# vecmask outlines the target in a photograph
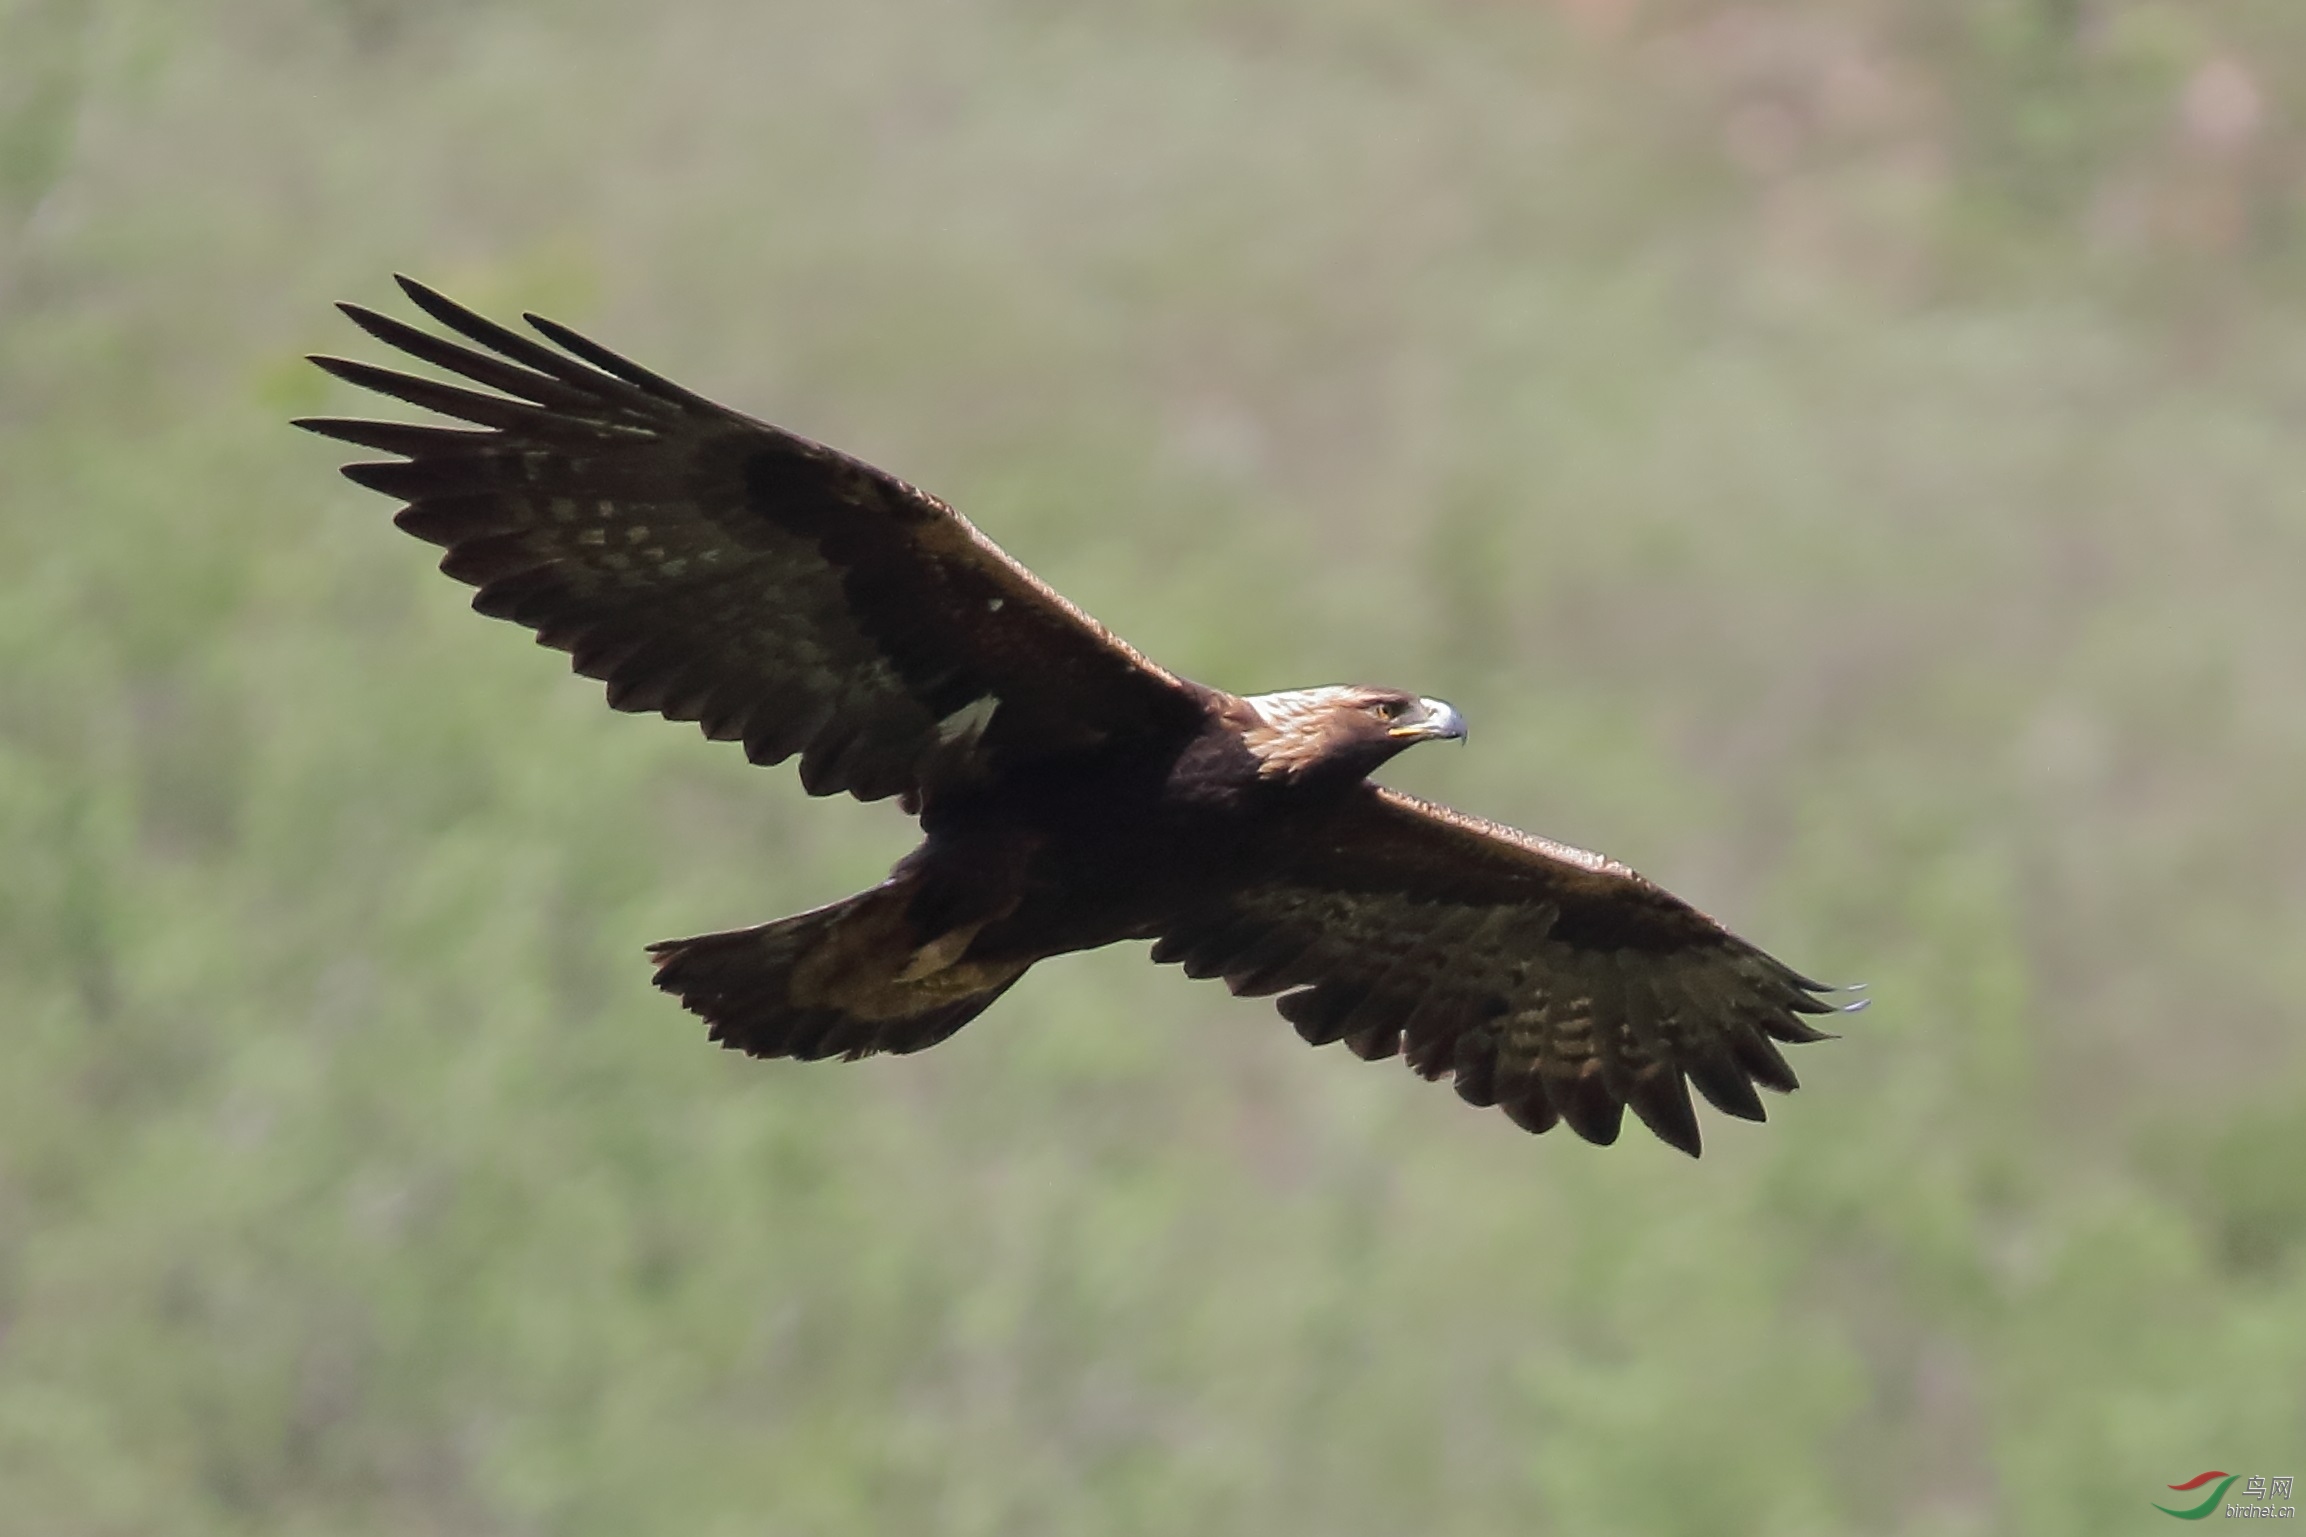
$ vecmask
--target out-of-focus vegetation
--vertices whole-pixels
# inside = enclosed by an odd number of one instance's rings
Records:
[[[1147,2],[0,0],[0,1534],[1733,1533],[2098,1534],[2157,1528],[2148,1500],[2201,1469],[2306,1472],[2306,702],[2306,17],[2292,0],[1224,0]],[[1306,1050],[1270,1011],[1119,952],[1053,963],[938,1051],[844,1068],[732,1060],[647,985],[644,940],[765,919],[869,883],[908,842],[894,810],[821,803],[684,728],[611,715],[559,659],[486,622],[285,417],[349,404],[295,355],[360,346],[326,301],[389,302],[396,267],[490,308],[548,311],[709,392],[875,459],[948,496],[1047,578],[1168,663],[1236,689],[1369,677],[1453,697],[1476,724],[1471,749],[1404,759],[1392,780],[1631,860],[1809,971],[1870,980],[1878,997],[1763,1128],[1709,1121],[1707,1158],[1527,1136],[1400,1071]]]

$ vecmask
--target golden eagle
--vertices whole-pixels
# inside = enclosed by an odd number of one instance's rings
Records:
[[[1833,1011],[1813,983],[1620,864],[1373,785],[1365,776],[1411,744],[1466,734],[1454,707],[1393,688],[1333,687],[1239,697],[1167,673],[1044,585],[942,502],[869,465],[713,403],[548,320],[526,317],[548,347],[402,279],[408,298],[467,347],[354,304],[341,307],[370,336],[481,387],[478,391],[327,356],[312,360],[339,378],[471,425],[466,428],[319,417],[296,425],[400,458],[345,467],[348,478],[406,501],[398,526],[447,550],[440,569],[477,589],[476,610],[523,625],[606,686],[611,707],[693,722],[765,765],[795,757],[808,792],[899,799],[925,836],[878,887],[765,926],[654,944],[657,984],[710,1023],[712,1039],[757,1057],[853,1058],[934,1046],[984,1010],[1039,960],[1128,940],[1154,940],[1152,957],[1276,1003],[1308,1043],[1342,1042],[1361,1059],[1394,1057],[1536,1133],[1564,1121],[1590,1142],[1613,1142],[1627,1105],[1664,1141],[1695,1156],[1701,1143],[1687,1083],[1730,1116],[1764,1118],[1755,1086],[1791,1091],[1797,1080],[1774,1043],[1823,1039],[1802,1017]]]

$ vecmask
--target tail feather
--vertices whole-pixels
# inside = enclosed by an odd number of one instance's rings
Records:
[[[993,1003],[1027,969],[1024,963],[972,964],[915,941],[904,919],[905,893],[885,886],[834,904],[753,928],[659,942],[648,947],[657,967],[655,983],[710,1024],[710,1039],[756,1057],[808,1060],[918,1051],[943,1041]]]

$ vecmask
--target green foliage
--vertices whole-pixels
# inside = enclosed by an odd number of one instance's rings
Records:
[[[2097,1533],[2155,1529],[2150,1499],[2205,1466],[2287,1473],[2306,1438],[2305,621],[2297,177],[2306,23],[2273,3],[1150,3],[380,5],[373,0],[0,1],[0,1537],[268,1533]],[[394,267],[497,311],[547,310],[720,397],[866,455],[949,497],[1047,578],[1165,661],[1230,687],[1369,677],[1455,698],[1475,744],[1404,759],[1394,781],[1630,859],[1809,971],[1871,980],[1879,1004],[1795,1063],[1809,1085],[1763,1129],[1709,1122],[1707,1158],[1528,1137],[1401,1072],[1306,1050],[1270,1011],[1115,952],[1052,964],[938,1051],[843,1068],[729,1060],[647,985],[643,941],[773,917],[871,882],[908,844],[891,809],[820,803],[678,728],[611,715],[561,661],[486,623],[284,417],[349,404],[295,355],[358,345],[327,300],[387,301]]]

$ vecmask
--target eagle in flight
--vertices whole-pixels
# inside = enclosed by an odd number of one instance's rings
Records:
[[[654,944],[655,983],[708,1023],[713,1040],[760,1058],[910,1053],[945,1040],[1045,958],[1128,940],[1153,940],[1152,958],[1275,1004],[1306,1041],[1407,1064],[1536,1133],[1563,1122],[1591,1143],[1612,1143],[1628,1106],[1662,1141],[1695,1156],[1701,1143],[1688,1085],[1729,1116],[1764,1119],[1756,1089],[1798,1086],[1776,1043],[1824,1039],[1804,1018],[1836,1010],[1815,984],[1621,864],[1374,785],[1366,776],[1410,745],[1466,735],[1450,704],[1387,687],[1334,686],[1239,697],[1166,672],[1038,580],[947,505],[872,466],[709,401],[544,318],[526,316],[540,343],[403,278],[407,297],[466,346],[357,305],[340,306],[371,337],[482,388],[475,390],[333,357],[312,359],[331,375],[469,426],[311,417],[297,425],[398,459],[345,466],[353,482],[404,500],[399,527],[446,550],[440,569],[477,589],[476,610],[520,624],[606,686],[611,707],[692,722],[766,766],[795,757],[809,793],[898,800],[924,838],[875,888],[763,926]]]

